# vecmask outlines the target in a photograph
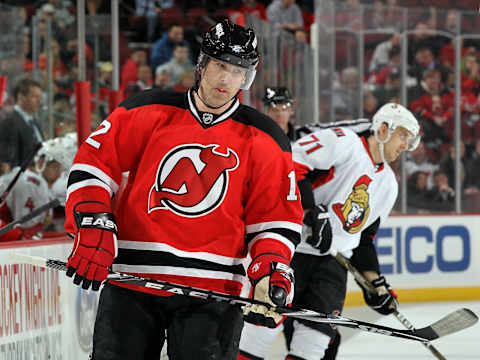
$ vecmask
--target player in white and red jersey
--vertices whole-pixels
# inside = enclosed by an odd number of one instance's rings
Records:
[[[64,138],[54,138],[43,142],[41,148],[35,157],[33,166],[29,167],[25,171],[19,178],[12,190],[7,197],[4,205],[0,212],[1,226],[8,224],[9,222],[18,220],[27,215],[34,209],[47,203],[55,198],[52,189],[53,185],[59,178],[64,168],[68,168],[72,160],[66,160],[67,149]],[[47,215],[51,215],[51,210],[24,223],[20,227],[13,230],[1,237],[0,241],[9,241],[36,236],[41,237],[47,219]],[[9,173],[0,178],[0,188],[7,185],[17,172],[17,167]]]
[[[371,128],[368,132],[359,135],[346,127],[336,127],[315,131],[296,141],[292,148],[305,215],[304,221],[305,231],[291,264],[296,276],[294,306],[326,313],[341,314],[345,298],[347,274],[345,268],[328,254],[330,245],[347,257],[372,283],[377,289],[378,295],[364,294],[366,302],[370,307],[382,314],[391,314],[397,304],[396,295],[380,273],[377,255],[373,240],[381,222],[385,220],[393,207],[398,193],[398,186],[394,173],[388,164],[396,160],[403,151],[413,150],[419,143],[419,124],[410,111],[398,104],[389,103],[380,108],[373,118]],[[335,331],[330,325],[294,320],[293,325],[293,335],[287,360],[318,360],[323,358]],[[274,331],[246,324],[241,341],[239,359],[263,359],[281,328]],[[329,359],[334,359],[336,354],[329,354]]]
[[[236,96],[240,89],[248,89],[254,78],[258,61],[257,42],[254,32],[224,20],[205,33],[197,66],[197,84],[184,94],[167,94],[159,90],[146,91],[124,101],[80,147],[69,175],[66,209],[66,230],[75,235],[73,251],[69,258],[67,275],[74,276],[74,284],[98,290],[111,265],[113,270],[238,296],[247,274],[252,284],[251,296],[255,299],[283,305],[291,303],[293,279],[289,263],[300,237],[303,215],[288,138],[272,120],[251,108],[240,104]],[[123,283],[108,282],[102,289],[94,334],[92,359],[134,360],[159,358],[167,330],[169,359],[235,359],[244,316],[237,306],[178,295]],[[279,315],[260,307],[247,308],[246,320],[273,326],[281,319]],[[111,203],[125,171],[129,171],[128,182],[112,213]],[[248,254],[252,260],[245,273],[243,265]]]

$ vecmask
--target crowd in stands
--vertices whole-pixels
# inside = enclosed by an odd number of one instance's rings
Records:
[[[125,98],[143,90],[155,87],[170,91],[184,91],[195,84],[195,64],[199,49],[199,35],[220,18],[228,17],[232,21],[244,26],[247,13],[269,22],[275,29],[290,32],[301,44],[310,42],[310,27],[314,20],[314,0],[245,0],[241,1],[132,0],[120,2],[120,90]],[[416,21],[408,45],[407,94],[409,107],[419,119],[423,130],[422,142],[416,151],[409,155],[406,162],[409,211],[426,212],[436,211],[449,212],[454,210],[455,186],[454,105],[455,101],[454,45],[450,38],[432,33],[440,22],[442,30],[455,34],[458,29],[458,13],[454,10],[445,11],[445,16],[437,16],[435,12],[427,9]],[[400,30],[394,26],[397,13],[387,6],[414,6],[427,1],[377,0],[367,1],[347,0],[340,3],[351,9],[360,4],[370,4],[375,9],[368,19],[368,26],[379,29],[388,28],[386,33],[365,42],[366,56],[363,81],[359,81],[359,70],[342,57],[342,40],[337,38],[336,81],[333,97],[328,94],[320,99],[320,121],[329,121],[330,106],[334,107],[335,119],[340,120],[360,116],[359,92],[361,86],[364,93],[362,115],[370,118],[382,104],[392,101],[400,102],[402,52]],[[47,18],[52,24],[51,52],[53,65],[53,113],[56,137],[75,131],[75,106],[74,84],[78,77],[78,65],[75,2],[62,0],[43,0],[17,8],[23,20],[23,59],[25,77],[33,78],[43,92],[42,109],[46,108],[47,70]],[[477,211],[480,204],[480,90],[479,42],[463,41],[461,53],[461,127],[462,131],[461,156],[461,185],[463,196],[476,199]],[[87,80],[92,81],[92,128],[96,127],[109,113],[108,102],[113,70],[110,52],[110,29],[96,33],[88,28],[86,43]],[[99,25],[110,13],[110,0],[86,0],[86,16],[97,17]],[[4,122],[19,104],[11,89],[0,110],[0,123]],[[45,111],[34,118],[33,135],[39,130],[45,138],[48,121]],[[338,11],[335,23],[354,24],[359,20],[353,11]],[[8,163],[0,161],[0,176],[11,168]],[[34,59],[32,46],[34,36],[38,46],[38,58]],[[433,0],[427,5],[436,6]],[[36,27],[32,27],[35,18]]]

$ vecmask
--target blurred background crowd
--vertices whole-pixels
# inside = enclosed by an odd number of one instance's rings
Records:
[[[120,0],[119,4],[120,90],[123,99],[136,93],[153,87],[182,92],[194,85],[194,71],[202,34],[213,24],[226,17],[237,24],[254,27],[260,37],[262,58],[253,88],[240,96],[243,102],[262,110],[261,100],[265,86],[286,86],[297,100],[291,122],[296,125],[371,117],[380,106],[391,101],[405,103],[419,119],[422,127],[422,142],[416,150],[394,165],[399,180],[403,185],[406,208],[399,203],[396,211],[414,213],[458,211],[456,196],[462,199],[461,212],[474,212],[480,210],[480,40],[476,36],[480,28],[477,1],[431,0],[266,0],[262,1],[250,0]],[[6,175],[19,164],[34,142],[63,137],[76,131],[74,83],[78,80],[77,5],[74,0],[53,0],[25,1],[5,1],[0,6],[0,74],[4,80],[0,111],[0,175]],[[110,0],[86,0],[86,34],[85,57],[87,65],[86,78],[91,84],[91,128],[95,129],[109,113],[109,95],[112,88],[111,21]],[[15,129],[15,116],[23,116],[29,129]],[[318,85],[312,83],[312,68],[319,67]],[[68,164],[57,173],[68,171]]]

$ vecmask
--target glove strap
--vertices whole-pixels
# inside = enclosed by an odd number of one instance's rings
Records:
[[[388,285],[384,276],[380,276],[380,277],[371,281],[372,285],[376,288],[384,286],[388,289],[389,285]]]
[[[272,265],[272,273],[276,271],[276,272],[280,272],[282,276],[286,278],[293,284],[295,279],[294,277],[294,273],[293,269],[289,266],[285,264],[277,262],[273,262]]]
[[[93,228],[112,232],[116,235],[118,235],[118,230],[115,217],[112,212],[80,212],[76,211],[77,206],[82,204],[89,203],[104,204],[100,202],[94,201],[84,201],[76,204],[73,209],[75,221],[78,229],[83,228]]]

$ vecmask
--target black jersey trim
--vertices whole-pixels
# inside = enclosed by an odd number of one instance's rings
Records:
[[[104,182],[98,177],[88,172],[79,170],[73,170],[69,175],[67,184],[67,188],[74,184],[85,180],[94,179]]]
[[[295,247],[300,243],[301,239],[301,234],[295,231],[289,229],[281,228],[272,228],[267,230],[251,233],[246,234],[245,241],[247,245],[258,235],[264,232],[271,232],[276,233],[280,235],[288,240],[293,243]]]
[[[238,108],[240,104],[238,98],[235,98],[235,100],[230,106],[230,107],[221,114],[215,114],[206,112],[202,112],[197,108],[194,97],[192,95],[192,88],[187,91],[186,96],[188,102],[188,106],[191,113],[194,117],[202,126],[202,127],[207,128],[217,124],[226,120],[230,118]],[[207,114],[211,116],[211,121],[206,123],[203,119],[204,114]],[[202,114],[202,116],[199,115]]]
[[[143,91],[128,98],[120,103],[119,107],[123,107],[128,110],[139,107],[143,106],[154,105],[161,105],[174,106],[180,108],[187,109],[185,93],[182,93],[170,91],[166,91],[156,88],[152,89]]]
[[[291,152],[290,140],[284,132],[271,118],[255,109],[245,105],[241,104],[238,110],[232,117],[233,120],[241,123],[248,126],[252,126],[270,136],[280,147],[283,151],[287,152]]]
[[[152,266],[166,266],[186,268],[191,268],[205,270],[223,272],[245,276],[246,274],[242,264],[234,265],[226,265],[215,263],[210,261],[184,257],[180,257],[168,252],[162,251],[142,250],[118,248],[118,256],[113,263],[118,264]]]
[[[361,271],[375,271],[380,274],[380,267],[377,253],[376,248],[374,244],[374,240],[380,226],[380,216],[378,219],[362,231],[359,246],[353,250],[353,254],[351,258],[352,263]]]

